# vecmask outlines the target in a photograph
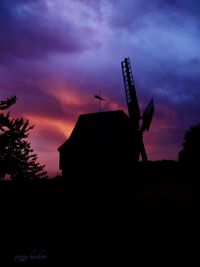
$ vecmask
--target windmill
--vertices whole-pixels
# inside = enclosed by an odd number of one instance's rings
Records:
[[[140,110],[138,102],[133,76],[130,62],[129,58],[125,58],[121,63],[124,84],[127,102],[129,116],[131,124],[131,127],[134,134],[138,139],[138,152],[140,157],[140,154],[143,161],[148,161],[147,156],[143,140],[143,135],[144,131],[149,131],[149,130],[154,112],[154,107],[153,98],[152,98],[144,111],[143,115],[141,117],[140,112]]]

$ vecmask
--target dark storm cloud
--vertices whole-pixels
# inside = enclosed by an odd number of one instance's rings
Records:
[[[0,58],[13,57],[25,58],[30,57],[42,57],[47,54],[60,52],[71,53],[85,51],[90,45],[86,40],[93,35],[93,31],[89,27],[83,26],[77,26],[66,18],[55,18],[48,15],[48,7],[45,1],[27,1],[5,0],[1,0],[0,5],[0,15],[1,19],[0,28]],[[80,36],[84,36],[84,39],[81,39]]]
[[[199,18],[200,5],[198,0],[194,1],[188,0],[154,0],[150,1],[140,0],[136,0],[134,1],[113,1],[113,11],[111,12],[111,16],[109,21],[113,27],[119,28],[121,27],[127,30],[133,31],[144,27],[148,25],[152,25],[153,21],[152,20],[152,16],[159,17],[164,15],[167,19],[169,23],[171,19],[178,24],[182,24],[186,18],[183,16],[194,18],[194,17]],[[199,24],[199,19],[195,22]],[[160,24],[162,21],[160,19]]]
[[[199,67],[196,59],[195,64],[193,61],[191,62],[188,61],[184,67],[184,63],[177,68],[170,69],[166,72],[161,72],[161,71],[157,73],[159,79],[156,80],[156,83],[152,84],[152,92],[160,103],[166,103],[170,107],[175,110],[181,114],[181,116],[191,114],[200,113],[200,78],[198,74]]]

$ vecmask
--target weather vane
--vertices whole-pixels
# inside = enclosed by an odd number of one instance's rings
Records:
[[[95,95],[93,96],[99,100],[99,112],[101,112],[101,102],[103,101],[107,101],[105,99],[101,97],[101,90],[99,90],[99,95]]]

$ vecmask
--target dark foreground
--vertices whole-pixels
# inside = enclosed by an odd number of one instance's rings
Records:
[[[52,266],[144,266],[182,265],[183,263],[192,266],[200,263],[200,187],[199,174],[197,169],[178,167],[173,164],[159,164],[140,166],[131,173],[123,168],[89,171],[82,168],[82,175],[78,175],[78,170],[66,177],[45,181],[24,183],[10,182],[2,182],[0,186],[0,227],[1,231],[0,266],[18,265],[23,266],[28,265],[37,266],[54,264]]]

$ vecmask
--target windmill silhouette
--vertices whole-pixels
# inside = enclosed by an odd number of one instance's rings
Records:
[[[142,116],[140,114],[140,110],[137,97],[134,81],[131,67],[130,60],[129,58],[125,58],[121,63],[124,84],[127,102],[129,116],[132,130],[135,136],[137,136],[138,140],[138,152],[140,157],[140,154],[143,161],[147,161],[148,160],[143,140],[143,135],[144,131],[148,131],[150,127],[152,119],[154,112],[154,105],[153,98],[151,99],[144,112]],[[142,123],[140,122],[142,119]]]
[[[104,166],[102,172],[105,170],[112,172],[120,169],[123,165],[127,167],[131,164],[138,162],[141,155],[143,161],[147,161],[147,157],[143,141],[143,132],[149,130],[154,111],[153,98],[148,104],[142,116],[141,117],[134,82],[129,58],[125,58],[121,64],[128,107],[129,116],[122,110],[113,110],[101,112],[101,102],[106,100],[101,97],[101,92],[97,95],[93,95],[99,102],[99,112],[92,113],[80,114],[72,132],[68,138],[58,149],[60,155],[59,164],[63,177],[67,177],[69,173],[73,174],[80,169],[90,172],[91,166],[101,172],[98,166]]]

